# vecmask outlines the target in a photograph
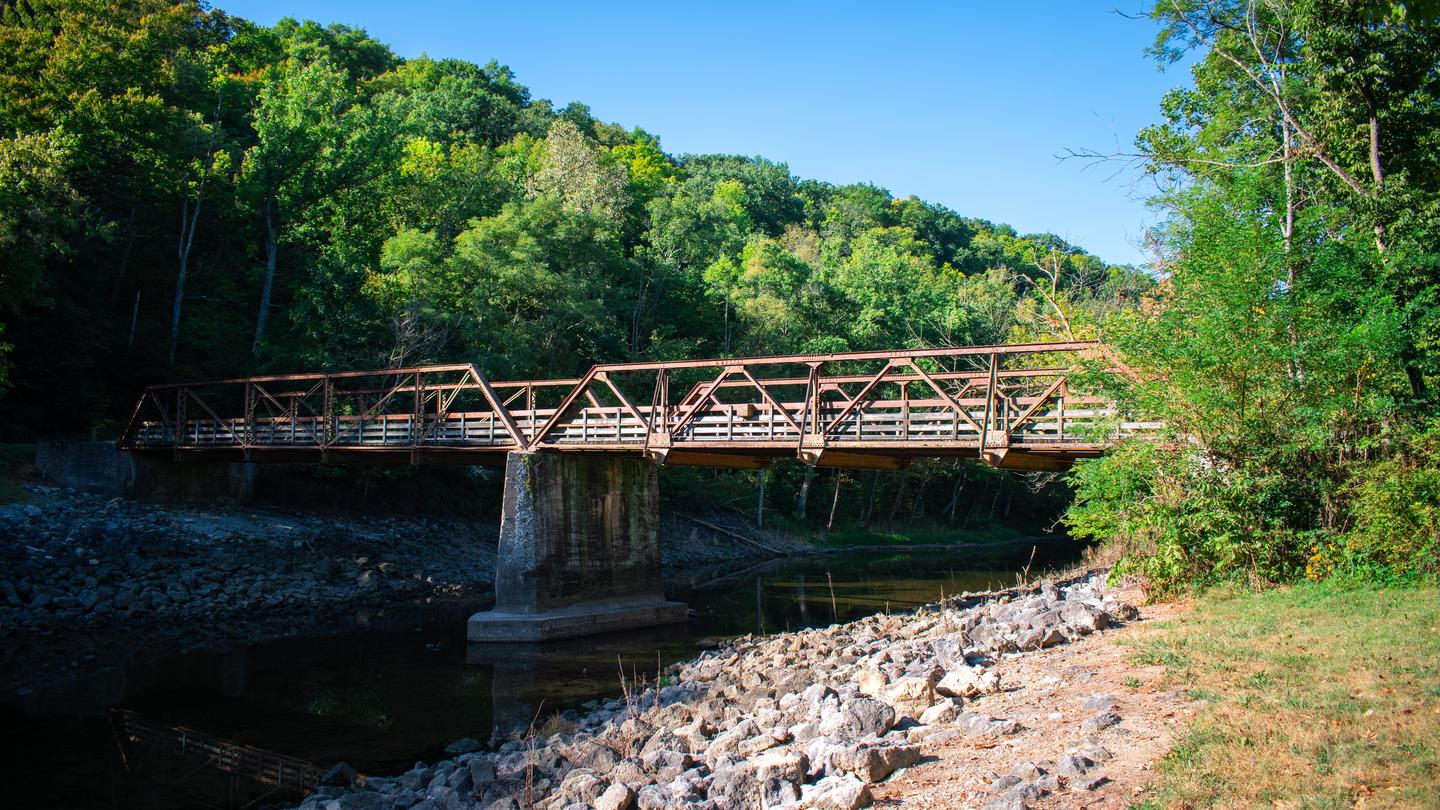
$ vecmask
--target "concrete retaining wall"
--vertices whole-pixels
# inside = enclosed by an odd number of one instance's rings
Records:
[[[254,497],[256,473],[254,464],[226,462],[182,461],[137,455],[118,449],[114,441],[42,440],[36,446],[36,470],[45,480],[58,485],[97,494],[160,502],[177,502],[239,505],[251,503]]]
[[[62,486],[96,494],[119,496],[126,494],[134,478],[134,465],[129,457],[119,452],[114,442],[73,440],[40,440],[36,448],[36,470],[46,481]]]

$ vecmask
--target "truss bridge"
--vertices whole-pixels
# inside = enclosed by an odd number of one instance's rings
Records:
[[[534,451],[644,457],[658,463],[720,467],[760,467],[780,457],[796,457],[817,466],[894,470],[919,457],[973,458],[1010,469],[1063,469],[1076,459],[1097,456],[1120,437],[1159,430],[1160,424],[1130,414],[1121,404],[1096,393],[1099,378],[1129,372],[1097,342],[1064,342],[595,365],[579,379],[492,381],[474,364],[253,377],[148,386],[135,406],[120,444],[128,450],[217,460],[431,462],[502,464],[510,451]]]

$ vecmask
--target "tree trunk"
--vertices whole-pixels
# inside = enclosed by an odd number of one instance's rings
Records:
[[[171,325],[168,355],[168,364],[172,367],[175,363],[178,345],[178,338],[186,284],[188,277],[188,265],[203,198],[197,197],[192,211],[188,198],[182,202],[181,228],[177,248],[179,263],[172,310]]]
[[[1293,145],[1289,124],[1281,119],[1282,137],[1283,174],[1285,191],[1285,216],[1281,226],[1282,232],[1284,259],[1286,271],[1287,294],[1293,299],[1297,295],[1295,263],[1292,253],[1296,207],[1295,182],[1292,157],[1293,153]],[[1298,339],[1293,314],[1286,326],[1292,348],[1292,353],[1287,363],[1291,378],[1298,381],[1304,381],[1304,369],[1299,365],[1298,354]]]
[[[1369,126],[1370,136],[1369,151],[1370,163],[1375,186],[1375,200],[1378,208],[1382,198],[1384,178],[1379,141],[1380,137],[1378,111],[1375,103],[1367,92],[1365,97],[1369,106]],[[1377,217],[1374,227],[1375,242],[1379,253],[1383,256],[1387,251],[1385,224]]]
[[[265,216],[266,232],[266,270],[262,286],[261,298],[257,315],[256,328],[252,351],[257,360],[260,356],[271,305],[273,283],[276,270],[278,245],[277,232],[273,210],[273,198],[266,200]]]
[[[1374,198],[1378,209],[1382,204],[1385,178],[1380,142],[1381,138],[1378,105],[1370,88],[1362,84],[1360,91],[1367,104],[1369,133],[1368,156],[1374,184]],[[1407,334],[1405,347],[1401,354],[1404,370],[1413,395],[1416,399],[1425,399],[1428,395],[1428,387],[1418,365],[1418,352],[1414,347],[1414,339]],[[1375,243],[1383,263],[1388,252],[1385,224],[1378,217],[1374,225]]]
[[[127,235],[125,248],[122,254],[120,264],[113,281],[110,299],[112,307],[118,303],[119,290],[121,289],[128,267],[128,263],[132,253],[135,239],[135,207],[131,206],[126,229]]]
[[[138,315],[140,306],[141,294],[141,290],[137,288],[132,311],[132,317],[127,344],[127,346],[133,349],[138,321]]]
[[[831,506],[826,526],[827,533],[832,529],[838,505],[839,495],[843,477],[841,471],[837,470],[835,474],[835,483]]]
[[[990,507],[989,516],[992,522],[996,515],[996,510],[999,500],[1001,494],[1004,489],[1005,480],[1003,477],[997,480],[997,486],[995,494]]]
[[[952,495],[946,510],[948,513],[948,522],[953,524],[958,506],[959,497],[962,490],[966,472],[963,467],[956,478],[955,484],[952,490]]]
[[[908,479],[902,476],[891,509],[887,518],[887,527],[893,527],[899,507],[902,503],[908,481]]]
[[[862,526],[868,529],[874,512],[874,506],[877,493],[878,481],[880,474],[878,470],[872,473],[871,487],[867,504],[862,517]]]
[[[763,528],[763,523],[765,500],[765,489],[768,469],[762,468],[759,472],[759,485],[756,509],[756,524],[757,528]]]
[[[817,473],[813,466],[806,465],[805,471],[797,497],[794,516],[798,521],[803,521],[807,518],[808,504],[808,498],[813,481]]]

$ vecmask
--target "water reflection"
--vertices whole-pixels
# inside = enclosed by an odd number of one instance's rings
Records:
[[[454,603],[385,610],[352,619],[344,632],[256,643],[213,644],[206,650],[164,656],[145,651],[124,660],[101,659],[76,665],[64,680],[33,684],[24,700],[0,704],[0,715],[12,729],[2,751],[38,798],[28,806],[79,807],[194,807],[197,790],[211,805],[256,798],[232,783],[206,784],[202,776],[186,775],[188,794],[171,802],[155,774],[136,775],[117,755],[113,733],[96,714],[115,704],[133,709],[154,722],[189,727],[328,767],[341,759],[368,773],[400,773],[418,759],[439,759],[447,743],[468,736],[491,744],[594,698],[619,696],[621,681],[653,681],[660,668],[695,655],[698,640],[751,633],[766,634],[854,619],[881,610],[905,610],[949,594],[1010,584],[1029,556],[1028,548],[1013,558],[985,559],[958,552],[831,555],[698,572],[668,582],[668,596],[690,603],[693,618],[688,624],[544,644],[466,645],[464,617],[484,605]],[[1061,546],[1036,560],[1036,569],[1073,550]],[[77,779],[56,780],[56,773],[80,774]]]
[[[1012,557],[988,560],[977,570],[974,556],[945,552],[833,555],[770,562],[738,571],[701,572],[670,583],[666,595],[688,603],[693,615],[689,624],[541,644],[471,644],[466,652],[467,663],[491,672],[494,725],[480,739],[501,740],[523,732],[559,711],[599,696],[619,696],[622,669],[626,681],[653,681],[662,667],[695,656],[697,641],[753,633],[761,635],[852,620],[878,612],[907,610],[949,595],[1014,584],[1014,567],[1029,561],[1029,549]],[[1062,546],[1037,557],[1037,567],[1059,562],[1073,550]]]

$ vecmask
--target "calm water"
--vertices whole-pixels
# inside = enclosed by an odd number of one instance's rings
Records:
[[[689,624],[543,645],[466,645],[464,618],[484,604],[458,603],[406,606],[365,615],[363,625],[332,634],[128,661],[62,688],[38,689],[24,705],[0,706],[7,728],[2,759],[27,801],[21,806],[166,808],[190,806],[234,807],[288,797],[266,796],[256,785],[183,762],[123,762],[101,709],[109,704],[129,708],[155,722],[191,728],[327,766],[344,760],[363,772],[390,774],[408,769],[417,759],[440,759],[444,744],[468,736],[485,742],[591,699],[619,694],[619,672],[653,678],[658,667],[695,656],[697,640],[825,625],[888,609],[903,610],[963,591],[1014,584],[1015,570],[1029,562],[1030,550],[1007,559],[954,550],[829,555],[781,561],[745,570],[701,571],[669,582],[668,596],[688,602],[693,612]],[[1061,562],[1072,549],[1054,546],[1035,561],[1035,568]]]

